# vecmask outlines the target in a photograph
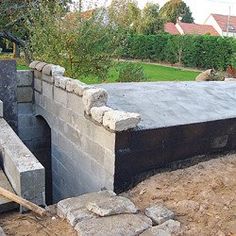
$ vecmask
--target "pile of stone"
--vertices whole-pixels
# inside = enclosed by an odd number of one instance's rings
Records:
[[[80,236],[89,236],[93,235],[100,236],[116,236],[120,235],[133,236],[137,235],[148,236],[167,236],[180,234],[180,223],[174,220],[174,213],[162,205],[153,205],[148,208],[142,213],[137,208],[129,199],[121,196],[117,196],[113,191],[102,191],[95,193],[91,193],[63,200],[57,204],[57,214],[61,217],[67,219],[69,223],[73,226]]]

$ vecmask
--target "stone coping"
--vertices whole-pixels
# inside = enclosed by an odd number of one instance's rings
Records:
[[[0,118],[4,117],[3,116],[3,103],[0,99]]]
[[[28,66],[32,69],[37,73],[37,79],[41,79],[46,82],[51,84],[70,93],[73,93],[82,98],[85,114],[98,124],[103,126],[111,131],[119,132],[135,128],[141,120],[140,114],[136,113],[127,112],[120,110],[116,110],[111,108],[107,106],[108,100],[108,94],[106,90],[102,88],[97,88],[93,86],[88,85],[78,80],[72,79],[64,76],[65,70],[64,68],[58,65],[48,64],[44,62],[34,61]]]

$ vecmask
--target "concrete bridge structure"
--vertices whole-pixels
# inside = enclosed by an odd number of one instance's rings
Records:
[[[107,189],[120,192],[132,186],[150,173],[167,166],[171,163],[196,156],[235,150],[236,146],[236,82],[194,82],[105,84],[90,86],[64,76],[65,69],[59,66],[36,61],[30,64],[32,70],[26,71],[16,71],[14,61],[2,61],[0,65],[0,98],[3,102],[3,117],[19,136],[25,147],[32,155],[28,160],[34,160],[38,167],[32,169],[33,173],[37,173],[37,168],[41,170],[35,182],[31,182],[31,177],[27,178],[26,183],[34,185],[36,189],[32,190],[30,199],[42,205],[43,200],[38,201],[38,195],[46,193],[46,203],[57,202],[62,199],[86,193]],[[2,166],[9,180],[15,172],[7,173],[8,167],[2,153]],[[3,86],[8,83],[8,90]],[[20,192],[24,196],[28,195],[24,192]],[[12,80],[6,81],[6,76]],[[22,161],[20,165],[26,165]],[[36,186],[42,186],[41,190]]]

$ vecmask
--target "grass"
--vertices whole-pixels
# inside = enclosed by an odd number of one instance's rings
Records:
[[[196,77],[201,72],[199,72],[177,68],[169,67],[160,65],[143,63],[137,63],[139,64],[143,67],[144,71],[146,77],[148,82],[167,81],[194,81]],[[114,67],[110,69],[109,73],[108,78],[105,82],[107,83],[111,83],[115,82],[118,78],[118,73],[115,67]],[[93,77],[88,77],[84,78],[81,78],[82,81],[89,84],[93,84],[100,83],[97,78]],[[121,62],[124,63],[126,62]]]
[[[14,60],[16,60],[17,66],[17,70],[26,70],[30,68],[26,65],[26,64],[23,58],[15,59],[13,58],[12,54],[8,53],[4,53],[0,54],[0,60],[5,60],[3,59],[11,60],[9,59]]]
[[[133,63],[137,63],[143,67],[144,71],[146,77],[148,82],[163,81],[193,81],[199,73],[195,71],[187,70],[181,68],[177,68],[169,67],[155,64],[141,63],[135,62]],[[116,70],[116,66],[114,66],[109,70],[108,79],[104,82],[107,83],[113,83],[117,81],[118,77],[118,71]],[[95,84],[100,83],[102,82],[95,77],[91,76],[86,76],[88,77],[80,78],[80,80],[88,84]],[[17,70],[26,70],[30,68],[25,64],[24,59],[17,59]],[[12,54],[0,54],[0,59],[12,59]],[[121,63],[126,63],[124,62],[118,62]]]

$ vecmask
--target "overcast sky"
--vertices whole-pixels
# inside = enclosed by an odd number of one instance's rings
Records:
[[[236,15],[236,0],[184,0],[186,3],[190,8],[193,13],[193,17],[194,17],[196,23],[203,23],[210,14],[211,13],[216,13],[228,15],[229,13],[229,7],[231,7],[231,15]],[[158,3],[162,6],[168,0],[137,0],[141,8],[148,2]],[[112,1],[110,0],[96,0],[92,1],[95,2],[99,4],[100,5],[108,4]],[[79,0],[75,0],[73,1],[77,1]]]

